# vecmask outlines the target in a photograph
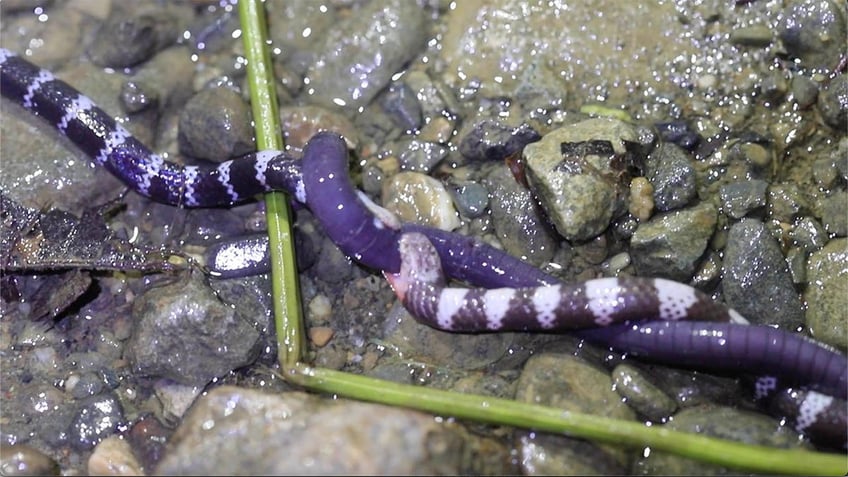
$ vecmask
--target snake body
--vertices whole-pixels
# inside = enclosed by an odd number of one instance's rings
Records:
[[[327,131],[314,136],[305,147],[302,161],[280,151],[262,151],[213,166],[183,166],[167,161],[137,140],[121,125],[74,88],[9,50],[0,49],[0,93],[48,122],[94,160],[136,192],[158,202],[187,207],[225,206],[248,200],[265,191],[282,189],[311,210],[325,231],[344,253],[365,266],[391,274],[399,274],[402,262],[401,237],[421,233],[434,248],[446,276],[485,288],[555,286],[559,280],[520,260],[475,239],[416,224],[398,223],[377,213],[351,186],[347,168],[347,151],[343,138]],[[639,353],[680,364],[682,357],[737,370],[756,361],[750,343],[759,340],[791,341],[794,335],[769,328],[735,324],[675,321],[642,323],[640,327],[665,326],[667,339],[644,339],[644,332],[624,324],[582,331],[587,338],[614,346],[622,350],[639,349]],[[707,313],[699,316],[692,304],[710,302],[686,285],[661,283],[648,278],[610,279],[606,282],[614,293],[594,303],[614,303],[615,311],[605,314],[598,308],[583,309],[579,296],[571,308],[581,308],[584,325],[606,325],[618,319],[643,318],[703,318],[724,320],[734,315],[711,304]],[[781,350],[766,368],[754,365],[755,372],[785,377],[844,399],[848,360],[842,355],[811,340],[803,340],[794,354]],[[538,310],[528,307],[510,319],[512,329],[563,330],[556,320],[540,321]],[[691,346],[693,334],[712,333],[719,325],[724,335],[721,347]],[[671,293],[687,298],[663,312],[659,307]],[[466,331],[484,331],[493,327],[478,321],[455,327]],[[826,363],[814,360],[812,365],[798,358],[803,355],[830,356]],[[557,289],[559,293],[586,292],[587,286]],[[486,303],[480,299],[462,309],[475,314],[474,307]],[[442,320],[451,320],[449,328],[456,322],[449,312]]]

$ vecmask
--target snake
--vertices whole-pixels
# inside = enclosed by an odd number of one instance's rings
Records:
[[[402,251],[406,236],[423,236],[441,265],[437,273],[485,289],[504,287],[503,294],[516,293],[516,286],[556,289],[558,293],[585,296],[586,290],[613,290],[612,294],[595,300],[599,303],[625,302],[623,315],[620,310],[602,311],[600,306],[583,310],[583,326],[602,326],[579,331],[584,337],[636,355],[672,363],[708,364],[725,369],[766,374],[770,377],[809,388],[833,398],[826,405],[806,411],[803,429],[810,431],[824,427],[842,439],[841,446],[847,445],[845,427],[834,430],[832,420],[819,424],[813,416],[830,416],[829,410],[845,400],[848,386],[848,358],[829,346],[781,330],[738,323],[742,317],[715,304],[688,285],[641,277],[605,279],[608,286],[582,285],[564,289],[558,279],[478,239],[418,224],[400,222],[352,186],[347,167],[347,147],[343,138],[332,131],[319,132],[308,141],[299,160],[284,151],[264,150],[215,165],[179,165],[152,151],[83,94],[55,76],[8,49],[0,48],[0,94],[53,126],[94,161],[139,194],[157,202],[189,208],[228,206],[251,200],[265,191],[283,191],[311,210],[323,230],[345,255],[368,267],[399,278],[403,262],[415,257]],[[557,331],[574,328],[574,324],[562,327],[553,322],[540,326],[540,313],[531,306],[512,320],[514,329]],[[452,309],[457,312],[485,305],[483,300],[473,299]],[[772,358],[765,361],[762,348],[751,343],[771,343]],[[720,345],[694,345],[709,342],[701,336],[719,337]],[[486,323],[477,327],[465,326],[460,331],[488,331]],[[673,290],[686,299],[673,303],[667,299]],[[648,321],[614,324],[619,321],[640,318]],[[707,304],[701,313],[692,303]],[[401,288],[398,279],[392,279],[396,292]],[[422,299],[439,301],[436,293]],[[707,321],[686,321],[706,317]],[[433,320],[421,320],[433,327]]]

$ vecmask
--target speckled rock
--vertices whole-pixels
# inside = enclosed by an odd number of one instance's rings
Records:
[[[401,220],[423,224],[449,231],[457,228],[460,224],[458,215],[452,204],[450,195],[441,182],[429,176],[416,172],[402,172],[393,176],[383,184],[382,199],[383,207],[397,215]]]
[[[692,278],[698,261],[705,249],[717,223],[717,212],[714,206],[706,201],[695,206],[658,215],[639,225],[631,239],[631,254],[634,266],[640,275],[662,277],[685,282]]]
[[[491,216],[496,235],[507,252],[530,262],[540,267],[551,260],[557,248],[557,240],[553,231],[542,216],[531,191],[517,183],[507,167],[495,167],[487,176],[484,183],[489,192]]]
[[[614,155],[626,154],[624,142],[637,142],[636,132],[631,126],[621,121],[598,117],[551,131],[539,141],[527,145],[524,149],[528,182],[560,234],[570,240],[586,240],[596,236],[606,229],[612,219],[625,210],[626,193],[617,183],[619,173],[613,161]]]
[[[635,420],[635,414],[621,400],[620,396],[612,390],[612,382],[608,374],[574,356],[556,353],[546,353],[533,356],[527,361],[517,384],[516,400],[561,408],[567,411],[584,413],[626,420]],[[523,472],[527,475],[573,475],[598,474],[626,474],[629,470],[632,453],[625,449],[591,443],[577,439],[540,433],[530,433],[521,431],[517,443],[522,456],[521,463]]]
[[[260,334],[254,323],[220,300],[213,292],[199,273],[187,273],[177,281],[150,289],[136,299],[133,308],[135,324],[132,335],[127,344],[126,354],[135,371],[143,375],[168,378],[180,383],[190,385],[203,385],[215,377],[223,376],[231,370],[251,363],[259,354]]]
[[[657,211],[666,211],[680,208],[685,206],[697,196],[694,160],[680,147],[672,143],[662,143],[657,149],[650,154],[645,162],[645,175],[654,187],[654,199]]]
[[[794,0],[789,2],[785,9],[777,30],[780,39],[790,55],[801,60],[801,65],[808,68],[832,68],[836,65],[835,59],[846,53],[846,44],[844,40],[848,31],[846,27],[846,8],[843,2],[827,0]]]
[[[97,476],[141,476],[145,475],[143,468],[133,454],[132,449],[128,441],[115,436],[110,436],[102,441],[97,445],[89,458],[87,463],[88,475]]]
[[[81,400],[76,403],[77,408],[73,419],[67,431],[67,438],[70,445],[79,450],[89,450],[93,448],[103,439],[117,433],[124,420],[124,410],[116,394],[110,391],[95,396],[91,396]]]
[[[541,137],[532,127],[525,123],[514,128],[493,119],[483,119],[471,125],[463,134],[459,146],[459,151],[464,157],[474,160],[502,160],[521,151],[527,144],[538,141]]]
[[[844,191],[838,191],[827,197],[820,199],[819,207],[823,226],[827,232],[839,237],[845,237],[848,233],[848,215],[845,208],[848,203],[848,192]]]
[[[795,289],[784,257],[777,242],[767,231],[763,223],[755,219],[746,218],[731,226],[725,249],[723,291],[728,305],[735,309],[753,323],[779,325],[782,329],[793,330],[803,323],[803,305]]]
[[[198,401],[172,437],[166,455],[155,470],[156,475],[195,474],[264,475],[275,474],[312,475],[349,474],[385,475],[418,474],[459,474],[467,470],[465,458],[472,445],[459,429],[447,423],[440,423],[430,415],[397,408],[354,401],[329,399],[298,392],[272,393],[229,386],[223,386],[213,390]],[[235,439],[240,445],[232,445]]]
[[[663,426],[670,429],[716,437],[751,444],[790,449],[807,447],[804,443],[789,426],[781,426],[776,420],[765,415],[721,406],[706,405],[684,409],[677,413],[671,421]],[[648,458],[642,458],[634,464],[634,472],[640,475],[727,475],[733,473],[732,470],[671,455],[663,452],[653,451]]]
[[[766,199],[768,183],[763,180],[758,180],[737,181],[721,186],[720,191],[720,197],[724,213],[730,217],[737,219],[741,218],[749,213],[766,205]]]
[[[217,162],[222,162],[255,151],[252,122],[249,107],[239,93],[227,88],[219,87],[202,90],[192,97],[181,111],[179,121],[179,142],[181,152],[190,156]]]
[[[425,45],[426,37],[427,16],[416,3],[403,0],[392,0],[385,2],[370,2],[333,26],[323,37],[322,51],[310,66],[306,74],[309,82],[307,93],[311,102],[327,107],[344,107],[354,110],[367,104],[416,53]]]
[[[806,322],[813,337],[821,341],[838,347],[844,350],[848,349],[848,322],[845,318],[845,310],[848,310],[848,239],[841,238],[831,241],[820,250],[811,254],[808,261],[807,270],[808,285],[805,296],[807,303]]]

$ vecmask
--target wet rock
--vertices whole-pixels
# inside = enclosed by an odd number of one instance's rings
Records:
[[[541,107],[561,104],[573,94],[568,84],[581,85],[573,95],[579,103],[585,103],[595,91],[603,91],[606,100],[614,104],[634,94],[632,84],[651,86],[669,81],[666,75],[674,77],[676,68],[669,68],[676,58],[685,58],[698,51],[694,42],[685,40],[687,28],[680,22],[665,20],[676,16],[675,7],[669,4],[644,4],[589,1],[571,2],[567,5],[540,1],[510,0],[472,0],[457,3],[445,16],[447,27],[439,52],[439,61],[444,61],[446,83],[459,90],[468,89],[488,98],[505,97],[520,98],[526,103]],[[643,45],[666,45],[662,52],[644,50]],[[585,35],[580,33],[589,23],[598,35]],[[616,10],[616,15],[599,16],[598,12]],[[625,44],[615,41],[612,37],[632,39]]]
[[[848,349],[848,324],[845,319],[845,311],[848,307],[848,239],[841,238],[832,240],[820,250],[811,254],[809,258],[807,267],[808,283],[805,297],[807,302],[806,323],[813,337],[821,341],[838,347],[843,350]]]
[[[532,127],[525,123],[516,127],[512,127],[492,119],[483,119],[474,124],[463,136],[460,141],[459,150],[464,157],[474,160],[503,160],[517,153],[521,152],[526,145],[537,141],[542,138]]]
[[[66,389],[70,391],[73,397],[77,399],[81,399],[99,394],[104,388],[104,384],[101,378],[96,374],[92,372],[85,372],[78,375],[73,375],[66,380]],[[73,385],[69,386],[72,381]]]
[[[627,404],[641,415],[646,417],[654,422],[663,422],[676,411],[678,405],[649,379],[640,369],[628,364],[620,364],[614,368],[612,374],[615,390],[626,400]]]
[[[789,55],[800,60],[803,67],[810,68],[819,68],[830,69],[836,66],[839,57],[845,55],[846,49],[846,44],[844,40],[848,34],[846,27],[845,4],[828,0],[792,0],[787,6],[777,27],[778,35]]]
[[[655,216],[648,221],[641,223],[631,238],[631,253],[634,265],[639,275],[663,277],[678,281],[686,282],[693,276],[697,263],[705,249],[717,223],[717,212],[712,204],[705,202],[695,206]]]
[[[608,374],[601,371],[582,360],[566,354],[546,353],[533,356],[527,361],[517,384],[516,400],[560,408],[566,411],[605,416],[613,419],[634,420],[635,415],[612,389],[612,382]],[[536,475],[625,474],[629,472],[631,455],[630,451],[607,445],[601,445],[562,436],[521,431],[517,444],[522,455],[521,466],[525,474]]]
[[[389,86],[385,94],[380,97],[380,104],[385,113],[392,117],[403,130],[408,131],[413,131],[419,129],[422,124],[422,110],[418,99],[414,91],[404,82],[392,82]]]
[[[4,443],[0,448],[0,474],[7,476],[57,476],[61,475],[59,464],[49,456],[34,447],[24,444],[19,444],[9,445]]]
[[[697,194],[694,161],[681,147],[670,143],[663,143],[650,154],[645,162],[645,177],[650,181],[654,188],[654,200],[658,211],[666,211],[680,208],[685,206],[691,202]]]
[[[101,66],[116,68],[130,67],[149,59],[159,50],[176,42],[180,34],[185,28],[191,12],[181,5],[172,5],[167,10],[146,8],[124,8],[127,4],[121,4],[116,6],[99,30],[95,38],[89,45],[87,52],[94,63]]]
[[[323,44],[319,39],[324,38],[328,30],[336,25],[339,21],[337,8],[327,8],[322,4],[314,2],[284,2],[266,11],[269,26],[268,33],[274,45],[281,51],[275,61],[281,61],[291,68],[298,74],[304,74],[309,65],[313,63]]]
[[[768,232],[764,224],[758,220],[746,218],[731,226],[725,249],[723,290],[727,304],[738,311],[752,323],[776,325],[785,330],[793,330],[803,323],[803,308],[802,303],[795,289],[784,257],[777,242]]]
[[[489,192],[491,216],[497,236],[506,251],[511,255],[519,257],[535,265],[540,266],[550,261],[557,249],[558,242],[553,231],[542,216],[531,191],[517,183],[507,167],[500,166],[493,169],[487,176],[484,183]]]
[[[419,100],[425,125],[422,129],[420,137],[435,132],[427,130],[431,125],[441,123],[436,129],[452,129],[455,120],[447,120],[446,115],[452,117],[460,114],[461,108],[451,90],[436,77],[429,76],[426,71],[416,70],[409,70],[404,76],[403,81],[415,94]]]
[[[801,248],[807,252],[812,252],[821,249],[827,241],[827,233],[819,222],[811,217],[802,217],[794,224],[789,234],[790,238]]]
[[[790,88],[792,96],[800,108],[805,109],[815,104],[818,96],[819,90],[818,84],[814,81],[806,76],[799,74],[793,76],[790,84]]]
[[[631,182],[630,187],[629,206],[628,210],[632,215],[640,220],[646,220],[650,218],[654,208],[655,204],[653,197],[654,189],[650,182],[645,177],[635,177]]]
[[[772,31],[767,25],[752,25],[734,29],[730,34],[729,40],[736,45],[760,47],[768,46],[772,40]]]
[[[143,100],[137,96],[147,96],[149,101],[156,97],[155,104],[159,109],[182,106],[195,91],[192,86],[196,71],[196,65],[191,59],[191,55],[185,46],[170,47],[156,54],[153,58],[136,68],[132,76],[122,87],[121,98],[122,104],[129,106],[127,110],[145,111],[149,109],[155,110],[158,108],[148,108],[141,104],[132,102]],[[134,90],[135,97],[128,97],[124,95],[127,89]],[[144,144],[152,144],[151,141]]]
[[[0,187],[10,198],[28,207],[40,208],[47,204],[61,204],[64,210],[76,211],[98,203],[104,203],[118,196],[123,188],[121,183],[103,168],[85,167],[89,160],[63,142],[61,137],[39,119],[33,119],[31,113],[5,101],[1,104],[3,119],[0,123],[0,134],[3,138],[3,149],[16,152],[12,154],[4,154]],[[91,65],[78,65],[70,69],[55,73],[58,77],[75,85],[108,113],[122,117],[121,108],[117,101],[122,79],[118,76],[106,74],[102,70]],[[133,133],[148,137],[138,126],[145,126],[131,122],[123,124]]]
[[[446,147],[436,143],[423,141],[416,139],[401,139],[401,140],[388,144],[384,147],[386,155],[393,156],[397,158],[401,170],[427,173],[433,169],[439,162],[447,156],[448,150]]]
[[[818,97],[818,108],[825,122],[832,127],[843,132],[848,124],[848,75],[843,74],[838,76],[828,83],[821,91]]]
[[[118,432],[119,425],[123,423],[124,418],[123,409],[117,396],[112,391],[83,399],[78,402],[76,414],[67,432],[69,444],[78,450],[88,450],[93,448],[103,439]]]
[[[797,215],[805,215],[811,212],[810,200],[804,191],[802,191],[798,185],[793,183],[772,183],[768,189],[768,197],[767,201],[768,209],[771,218],[784,222],[791,223]]]
[[[141,464],[146,469],[153,469],[161,459],[165,451],[166,446],[173,430],[165,427],[154,417],[150,415],[144,415],[132,425],[126,437],[130,443],[134,452]]]
[[[167,454],[156,469],[156,474],[227,474],[250,475],[285,474],[458,474],[464,470],[464,456],[471,446],[457,428],[445,423],[439,423],[430,415],[386,406],[343,400],[330,400],[300,392],[268,393],[228,386],[214,389],[198,401],[172,437]],[[240,445],[232,446],[233,439],[238,439]],[[285,449],[285,456],[281,458],[280,449]]]
[[[114,476],[141,476],[145,475],[142,467],[133,454],[130,444],[127,441],[116,436],[110,436],[102,441],[97,445],[89,458],[87,463],[88,475],[96,476],[98,475],[103,476],[107,475]]]
[[[227,88],[212,88],[200,91],[190,99],[180,113],[178,138],[181,152],[187,155],[216,162],[221,162],[255,151],[250,111],[248,106],[239,94]]]
[[[684,432],[695,433],[750,444],[790,449],[804,447],[803,442],[789,426],[782,426],[773,419],[761,414],[725,407],[708,405],[684,409],[679,412],[663,427]],[[698,475],[728,475],[733,470],[676,456],[667,453],[654,451],[649,457],[640,459],[634,466],[635,472],[644,475],[679,475],[683,474]]]
[[[413,222],[430,226],[449,231],[457,228],[460,224],[458,215],[452,204],[450,195],[441,182],[429,176],[416,172],[400,172],[388,180],[383,184],[382,199],[383,207],[397,215],[402,221]]]
[[[179,383],[190,385],[204,385],[213,378],[222,376],[234,369],[252,363],[259,351],[260,333],[252,322],[242,316],[240,312],[221,302],[198,273],[186,273],[177,281],[150,289],[136,299],[133,308],[135,326],[132,335],[127,344],[126,354],[136,372],[148,376],[165,377]]]
[[[330,108],[342,106],[352,111],[367,104],[391,81],[392,76],[414,57],[425,44],[427,32],[427,16],[416,3],[403,0],[391,0],[386,2],[371,2],[336,24],[323,36],[324,40],[322,51],[308,69],[306,75],[309,81],[308,93],[312,102]]]
[[[357,147],[359,142],[357,129],[349,119],[342,115],[325,108],[311,105],[289,106],[280,108],[280,120],[286,146],[296,150],[302,149],[311,138],[320,131],[333,131],[344,137],[349,148],[353,149]]]
[[[831,195],[821,199],[819,207],[821,215],[822,224],[827,232],[839,237],[845,237],[848,233],[848,216],[844,207],[848,204],[848,192],[844,191],[837,191]]]
[[[734,219],[738,219],[743,217],[753,211],[766,206],[766,198],[768,183],[763,180],[758,180],[753,180],[734,182],[721,186],[719,193],[721,199],[723,212]]]
[[[457,181],[449,182],[446,187],[453,199],[453,204],[462,216],[468,218],[477,218],[484,214],[489,203],[488,190],[482,185],[476,182],[470,181]]]
[[[560,234],[568,240],[586,240],[596,236],[606,229],[612,219],[625,211],[625,190],[617,183],[620,172],[615,158],[626,153],[624,142],[636,142],[637,138],[634,129],[622,121],[602,118],[588,120],[552,131],[544,136],[540,141],[527,145],[524,150],[527,177],[531,187]]]

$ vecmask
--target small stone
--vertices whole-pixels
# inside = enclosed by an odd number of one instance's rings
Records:
[[[315,323],[324,323],[328,321],[332,314],[332,304],[329,298],[323,294],[318,294],[309,302],[307,310],[310,322]]]
[[[689,280],[694,273],[697,262],[703,253],[714,231],[717,221],[717,212],[712,204],[705,202],[696,206],[655,216],[648,221],[641,223],[631,239],[631,253],[634,265],[642,276],[658,276],[685,282]]]
[[[219,87],[201,91],[192,97],[181,111],[179,121],[179,142],[181,152],[190,156],[216,162],[220,162],[255,151],[255,147],[249,107],[239,94],[227,88]]]
[[[642,415],[655,422],[663,422],[677,410],[677,403],[667,395],[653,383],[637,368],[628,364],[620,364],[613,370],[612,375],[616,392],[626,399],[626,403]]]
[[[761,47],[768,46],[772,40],[772,31],[768,26],[762,25],[753,25],[751,26],[737,28],[730,33],[730,41],[735,44],[745,46],[750,46]]]
[[[833,192],[833,195],[821,199],[819,205],[822,223],[827,232],[836,236],[841,237],[848,236],[848,214],[846,214],[846,204],[848,204],[848,191],[842,191]]]
[[[310,327],[307,332],[309,338],[311,342],[320,348],[326,346],[334,335],[334,331],[331,327],[321,326],[316,326],[314,327]]]
[[[441,182],[433,178],[417,172],[402,172],[390,178],[384,185],[382,195],[383,207],[394,213],[402,220],[427,225],[448,231],[456,229],[460,224],[458,214],[454,208],[449,194]]]
[[[793,76],[790,85],[790,90],[793,98],[800,108],[806,109],[815,104],[818,96],[819,90],[818,84],[808,77],[801,74],[797,74]]]
[[[145,474],[140,464],[133,454],[131,447],[127,441],[117,436],[110,436],[97,445],[88,460],[87,467],[89,475],[96,476],[143,476]]]
[[[57,462],[39,450],[31,446],[24,444],[19,444],[9,445],[4,443],[0,448],[0,474],[7,476],[57,476],[61,475],[60,468]]]
[[[734,182],[721,186],[719,193],[724,213],[733,218],[738,219],[745,216],[749,213],[766,205],[766,194],[768,183],[763,180],[750,180]]]
[[[91,449],[103,439],[118,432],[118,428],[124,419],[123,409],[119,400],[112,391],[80,400],[78,404],[78,409],[68,430],[68,439],[71,445],[78,450],[82,451]]]
[[[653,195],[654,191],[653,187],[649,181],[643,177],[636,177],[631,181],[630,188],[630,199],[629,212],[634,216],[641,220],[647,220],[651,215],[653,211],[654,205]]]

